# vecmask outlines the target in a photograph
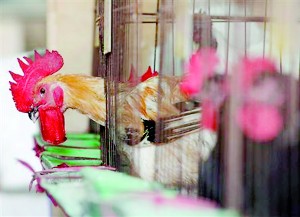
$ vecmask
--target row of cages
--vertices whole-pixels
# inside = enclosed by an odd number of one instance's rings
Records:
[[[105,86],[107,101],[106,127],[99,130],[104,142],[102,149],[104,164],[116,167],[120,170],[149,181],[157,181],[169,187],[178,189],[184,194],[199,196],[214,200],[222,206],[234,208],[250,216],[300,216],[300,174],[299,149],[300,133],[299,104],[300,46],[297,37],[299,30],[299,2],[291,0],[287,1],[250,0],[189,0],[156,0],[150,1],[132,0],[116,1],[98,0],[97,4],[98,24],[95,34],[100,46],[96,51],[95,66],[96,75],[106,78]]]

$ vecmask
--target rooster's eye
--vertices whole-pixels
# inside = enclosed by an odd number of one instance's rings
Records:
[[[40,89],[40,94],[43,96],[45,94],[46,90],[43,88]]]

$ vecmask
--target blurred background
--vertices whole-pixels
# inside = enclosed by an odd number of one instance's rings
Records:
[[[16,109],[9,90],[9,84],[10,76],[8,71],[21,72],[16,58],[31,55],[34,49],[41,50],[47,49],[52,50],[58,50],[64,58],[63,73],[69,73],[92,74],[92,62],[95,16],[95,0],[0,0],[0,139],[0,216],[58,216],[57,212],[52,206],[50,200],[43,194],[36,194],[34,189],[29,193],[28,188],[31,178],[31,172],[19,163],[17,159],[26,160],[36,171],[41,170],[39,159],[35,157],[33,150],[33,135],[38,132],[38,124],[33,124],[26,114],[20,113]],[[226,60],[227,42],[229,49],[228,63],[234,63],[237,57],[243,54],[245,50],[252,54],[261,54],[265,49],[267,54],[283,61],[282,68],[286,71],[298,72],[289,65],[289,55],[282,55],[271,46],[270,26],[262,23],[237,23],[229,24],[224,22],[215,22],[214,27],[215,36],[218,42],[218,53],[222,59]],[[142,36],[146,38],[140,43],[143,56],[138,64],[138,71],[142,71],[152,64],[155,54],[159,57],[159,47],[154,54],[155,44],[154,38],[155,24],[147,24],[141,26]],[[67,110],[65,118],[67,132],[87,132],[89,127],[89,122],[86,117],[74,111]],[[247,3],[247,15],[258,16],[263,16],[267,11],[263,0],[254,0]],[[226,15],[229,10],[225,3],[230,1],[214,0],[211,7],[211,12],[216,15]],[[244,15],[243,4],[247,1],[233,0],[234,5],[230,8],[232,16],[240,16]],[[148,12],[156,12],[157,0],[146,0],[143,8]],[[208,8],[207,1],[196,0],[197,4],[195,11],[200,11],[201,8]],[[297,38],[293,47],[299,52],[299,42]],[[300,66],[299,58],[293,65]],[[247,43],[243,42],[247,32]],[[227,40],[229,33],[234,36]],[[222,62],[221,67],[225,68],[226,64]]]
[[[31,172],[16,161],[19,159],[26,161],[36,170],[41,170],[39,159],[35,157],[33,150],[33,135],[38,132],[38,123],[34,124],[29,120],[27,114],[18,112],[16,109],[9,90],[9,80],[11,80],[8,71],[20,72],[16,57],[30,56],[34,49],[41,50],[45,48],[59,50],[64,57],[65,63],[63,70],[64,73],[82,73],[91,74],[92,61],[94,10],[95,4],[95,0],[0,0],[0,116],[0,216],[56,216],[56,212],[52,207],[50,202],[44,194],[36,194],[34,189],[29,193],[28,188],[31,178]],[[88,130],[88,120],[84,116],[80,115],[75,112],[69,111],[66,117],[66,126],[68,131],[77,132],[83,132]]]

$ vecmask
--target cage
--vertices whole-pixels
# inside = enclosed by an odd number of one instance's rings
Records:
[[[252,216],[290,216],[299,214],[299,116],[299,44],[296,37],[299,30],[299,17],[295,8],[299,7],[298,1],[238,0],[219,1],[215,0],[193,0],[189,1],[171,0],[143,1],[134,0],[118,1],[98,0],[97,5],[99,30],[99,57],[95,59],[98,75],[106,78],[107,109],[106,128],[100,130],[104,138],[103,157],[104,163],[145,179],[161,182],[167,186],[180,189],[182,193],[195,194],[218,201],[222,206],[234,208]],[[216,74],[208,79],[203,86],[213,91],[216,83],[229,80],[230,97],[223,96],[223,102],[216,113],[218,121],[217,127],[211,127],[208,131],[198,118],[205,118],[208,110],[204,110],[203,98],[196,97],[187,99],[178,97],[180,83],[187,70],[187,64],[192,54],[209,47],[216,50],[220,62],[214,70]],[[251,134],[251,129],[241,126],[235,121],[246,98],[253,97],[260,102],[264,100],[275,99],[282,94],[286,97],[279,110],[281,127],[271,139],[259,139]],[[276,76],[272,77],[280,80],[273,92],[268,89],[258,88],[249,96],[241,94],[248,91],[238,85],[242,69],[237,67],[246,58],[271,59],[276,67]],[[244,122],[259,128],[261,122],[253,122],[256,116],[251,114]],[[270,129],[276,116],[267,118],[261,129]],[[217,92],[208,96],[218,99],[222,92]],[[267,71],[272,69],[262,67],[254,70]],[[143,102],[150,108],[142,111]],[[262,80],[271,78],[267,75],[259,78]],[[148,100],[144,94],[154,94]],[[128,99],[126,93],[130,88],[131,94]],[[251,112],[264,110],[265,106]],[[270,114],[273,110],[266,109],[266,113]],[[261,118],[270,117],[262,114]],[[123,88],[130,83],[131,87]]]
[[[139,2],[129,1],[108,3],[99,1],[99,14],[104,14],[104,18],[100,16],[100,60],[99,75],[106,77],[107,109],[107,119],[104,139],[105,143],[103,152],[108,154],[103,156],[105,164],[112,165],[150,181],[156,180],[172,187],[190,189],[196,189],[198,176],[198,161],[205,157],[213,145],[215,138],[214,133],[204,132],[199,132],[199,126],[198,121],[200,113],[198,102],[183,100],[185,97],[179,91],[179,85],[183,58],[174,59],[174,45],[172,32],[175,28],[174,15],[170,9],[173,5],[160,6],[161,2]],[[207,15],[200,13],[195,15],[191,14],[190,18],[195,19],[195,34],[203,34],[207,39],[211,34],[211,23]],[[199,39],[195,39],[197,44],[188,43],[184,49],[187,56],[191,48],[199,43]],[[185,139],[193,141],[191,147],[182,145]],[[192,26],[187,26],[188,34],[192,36]],[[130,94],[126,93],[123,86],[129,85]],[[196,159],[191,163],[187,158],[189,154]],[[169,11],[158,13],[159,8],[168,9]],[[157,70],[159,75],[165,74],[166,78],[160,81],[161,76],[157,76]],[[201,19],[209,20],[202,27]],[[153,8],[150,12],[144,9],[149,6]],[[170,55],[164,55],[164,47]],[[167,40],[171,41],[165,46],[163,42]],[[143,86],[145,79],[149,86]],[[129,162],[126,166],[126,157]],[[214,39],[212,45],[216,46]],[[168,86],[166,90],[162,85]],[[203,146],[198,145],[199,141]],[[149,104],[151,108],[147,110]],[[189,120],[188,124],[185,119]]]

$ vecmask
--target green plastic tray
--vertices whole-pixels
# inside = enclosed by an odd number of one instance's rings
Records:
[[[44,168],[49,169],[60,166],[64,165],[65,166],[98,166],[102,164],[100,146],[101,148],[101,141],[99,135],[86,133],[82,134],[68,133],[67,136],[67,140],[63,143],[59,145],[52,145],[42,140],[40,133],[34,136],[36,145],[40,147],[42,151],[39,156],[41,160],[42,164]]]

